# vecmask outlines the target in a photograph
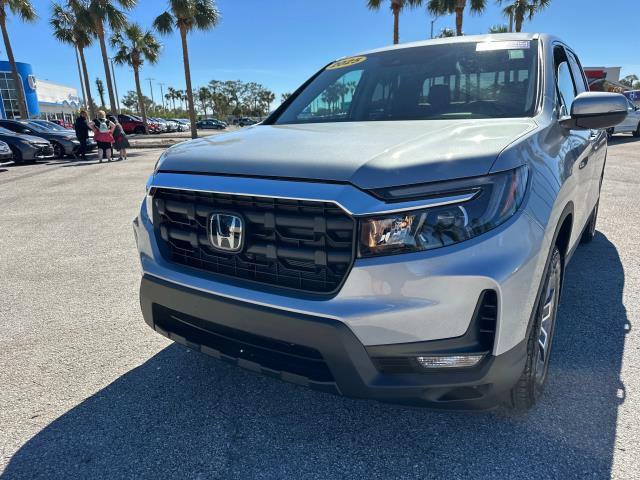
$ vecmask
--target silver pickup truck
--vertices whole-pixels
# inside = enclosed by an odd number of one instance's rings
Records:
[[[134,225],[143,271],[140,295],[144,320],[157,332],[188,347],[263,374],[335,394],[419,405],[484,408],[503,402],[522,410],[538,402],[546,379],[565,268],[578,244],[593,240],[607,150],[607,129],[626,119],[628,102],[622,95],[590,92],[576,52],[557,38],[541,34],[506,34],[433,40],[373,50],[334,61],[317,72],[261,124],[238,131],[175,145],[161,155],[147,186],[147,194]]]

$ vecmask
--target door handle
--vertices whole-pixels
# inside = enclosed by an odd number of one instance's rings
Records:
[[[588,163],[589,159],[589,157],[586,157],[582,159],[582,160],[579,164],[579,169],[581,169],[585,168]]]

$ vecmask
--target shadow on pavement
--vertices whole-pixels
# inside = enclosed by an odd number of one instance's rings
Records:
[[[247,372],[173,344],[58,418],[28,441],[11,459],[2,478],[222,478],[499,478],[609,478],[612,464],[618,407],[625,399],[620,373],[626,333],[630,328],[622,301],[624,271],[615,247],[600,233],[591,245],[578,249],[567,273],[548,388],[541,404],[529,413],[520,415],[501,409],[482,413],[440,412],[348,399],[315,392]]]

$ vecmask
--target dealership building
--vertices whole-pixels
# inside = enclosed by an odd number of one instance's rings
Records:
[[[82,103],[76,88],[63,85],[43,80],[37,80],[30,64],[17,62],[17,68],[20,79],[20,86],[24,91],[29,117],[36,118],[56,119],[69,121],[73,119],[73,114],[79,109]],[[0,118],[14,118],[19,117],[18,98],[16,87],[11,71],[9,61],[0,61]]]

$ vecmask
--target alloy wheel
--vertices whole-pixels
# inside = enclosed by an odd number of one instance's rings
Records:
[[[558,301],[559,297],[561,280],[561,271],[560,256],[554,257],[554,262],[550,267],[549,275],[544,294],[544,303],[539,314],[540,318],[538,332],[534,365],[536,385],[542,388],[547,374],[551,349],[557,314]]]

